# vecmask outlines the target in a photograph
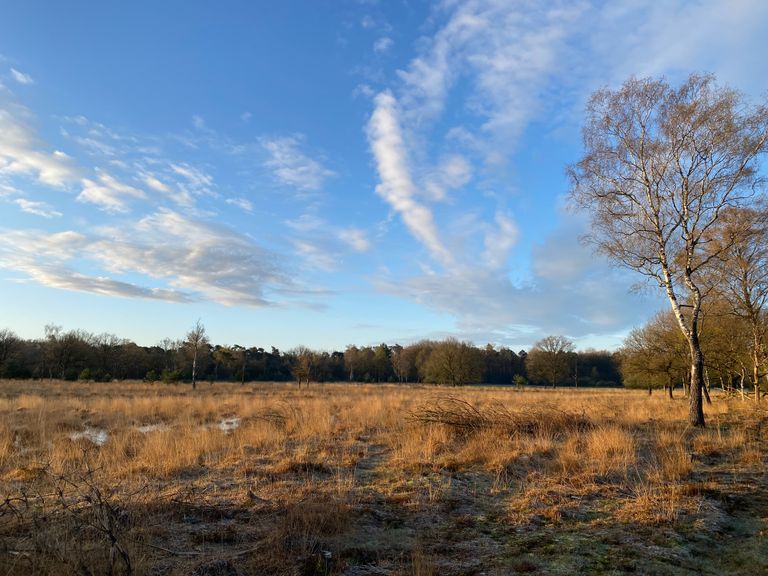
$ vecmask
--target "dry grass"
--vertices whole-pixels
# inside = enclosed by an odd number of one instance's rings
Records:
[[[629,558],[649,552],[634,530],[645,525],[675,535],[669,542],[684,542],[706,526],[739,523],[742,539],[759,538],[768,509],[768,488],[763,474],[768,426],[764,410],[719,397],[708,410],[711,427],[697,431],[686,427],[686,402],[625,390],[524,390],[491,388],[451,389],[388,386],[322,385],[299,391],[292,385],[204,385],[195,393],[182,385],[34,383],[1,382],[0,399],[0,574],[188,574],[215,561],[246,574],[433,574],[601,571],[597,553]],[[715,548],[688,567],[695,572],[705,561],[733,572],[729,557]],[[672,573],[683,561],[670,551],[644,573]],[[757,556],[757,567],[768,566],[768,558]]]

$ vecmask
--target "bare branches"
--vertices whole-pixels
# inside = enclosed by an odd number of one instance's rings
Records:
[[[531,435],[545,430],[555,436],[591,427],[591,423],[586,417],[545,406],[539,406],[522,411],[510,411],[506,406],[499,403],[490,404],[481,408],[459,398],[451,396],[435,397],[435,399],[411,412],[409,416],[412,421],[424,424],[441,424],[460,434],[465,434],[488,430],[495,430],[512,435]]]
[[[665,290],[682,333],[688,341],[691,351],[694,398],[701,386],[702,353],[698,342],[699,322],[702,300],[713,291],[714,269],[730,248],[727,243],[712,242],[712,231],[726,212],[743,206],[761,192],[757,161],[768,149],[768,106],[749,107],[738,92],[717,85],[713,76],[692,74],[685,83],[675,89],[662,79],[629,79],[619,90],[599,89],[589,101],[583,134],[585,157],[567,170],[571,183],[571,203],[590,212],[593,230],[589,240],[611,260],[656,281]],[[703,425],[703,411],[695,409],[692,423]],[[684,315],[682,305],[691,305]]]

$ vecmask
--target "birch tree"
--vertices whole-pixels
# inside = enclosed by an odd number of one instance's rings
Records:
[[[186,335],[185,347],[192,358],[192,369],[191,373],[193,390],[196,389],[197,374],[198,362],[203,352],[204,348],[207,348],[209,341],[204,327],[199,318],[196,323]]]
[[[591,215],[591,242],[617,264],[639,272],[665,292],[688,347],[691,365],[689,419],[693,426],[705,426],[702,398],[704,360],[699,335],[702,304],[712,289],[715,264],[730,247],[728,241],[715,248],[710,246],[709,235],[727,209],[748,205],[760,191],[758,161],[765,152],[768,135],[768,106],[750,106],[737,91],[717,85],[713,76],[692,75],[677,88],[660,79],[631,79],[615,90],[604,88],[594,93],[588,103],[583,131],[584,157],[566,170],[571,180],[570,200]]]

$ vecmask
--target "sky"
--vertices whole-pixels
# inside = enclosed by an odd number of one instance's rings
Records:
[[[565,167],[580,158],[583,107],[594,89],[618,86],[630,76],[663,76],[675,84],[694,72],[712,72],[722,82],[755,99],[767,94],[768,1],[756,0],[515,1],[511,0],[288,0],[281,2],[163,0],[49,2],[0,0],[0,326],[27,338],[41,338],[45,324],[116,334],[150,346],[166,337],[181,338],[199,318],[214,343],[341,350],[349,344],[368,345],[450,337],[520,349],[549,334],[567,335],[581,348],[617,348],[627,333],[665,304],[657,288],[636,286],[643,279],[611,265],[578,240],[588,227],[588,216],[568,208]]]

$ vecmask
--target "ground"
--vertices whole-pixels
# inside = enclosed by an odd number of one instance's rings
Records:
[[[294,384],[203,384],[194,392],[189,386],[131,383],[4,382],[0,391],[0,574],[136,574],[171,575],[344,574],[348,575],[443,574],[768,574],[768,476],[764,473],[768,446],[768,407],[714,393],[705,430],[686,426],[687,399],[627,390],[554,390],[487,387],[457,388],[328,384],[299,388]]]

